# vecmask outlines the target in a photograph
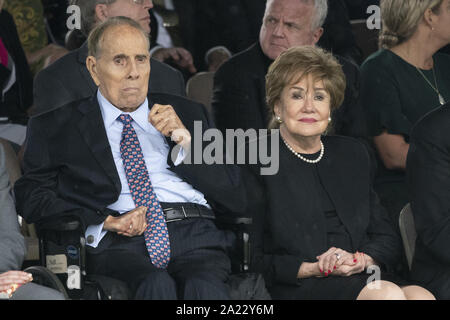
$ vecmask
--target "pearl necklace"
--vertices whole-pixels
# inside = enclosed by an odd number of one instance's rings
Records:
[[[325,149],[323,144],[321,140],[320,142],[321,146],[321,149],[319,157],[317,159],[311,160],[304,157],[299,153],[294,150],[293,149],[282,137],[282,139],[288,149],[295,155],[300,159],[308,163],[314,164],[319,162],[322,158],[324,154],[324,149]]]

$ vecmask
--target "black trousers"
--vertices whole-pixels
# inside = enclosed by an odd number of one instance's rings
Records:
[[[178,299],[189,300],[229,300],[229,288],[227,284],[228,278],[231,271],[230,262],[225,250],[225,243],[219,244],[225,239],[221,231],[217,229],[212,221],[204,219],[185,219],[185,220],[167,223],[171,245],[171,258],[167,269],[158,269],[151,262],[143,236],[130,238],[111,233],[107,234],[113,238],[110,246],[98,253],[88,255],[88,263],[87,267],[90,274],[97,274],[107,276],[124,281],[128,284],[136,299],[155,300],[174,300]],[[182,236],[186,236],[184,242],[180,243]],[[207,242],[205,236],[211,240]]]

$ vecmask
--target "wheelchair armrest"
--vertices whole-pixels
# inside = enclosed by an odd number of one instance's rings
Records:
[[[223,223],[229,225],[251,225],[252,223],[252,218],[248,217],[245,217],[232,214],[225,214],[221,215],[216,215],[216,218],[218,222]]]
[[[45,267],[41,266],[30,266],[23,271],[33,274],[33,282],[53,289],[58,291],[63,295],[65,299],[70,299],[62,283],[59,279],[55,274]]]
[[[74,231],[80,229],[81,225],[81,222],[77,219],[73,217],[64,217],[66,218],[52,220],[48,220],[43,224],[39,225],[39,229],[43,231]]]

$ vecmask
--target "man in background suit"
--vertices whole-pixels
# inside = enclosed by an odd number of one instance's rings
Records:
[[[270,65],[277,56],[292,46],[305,45],[315,45],[321,37],[323,32],[322,26],[327,15],[327,0],[309,0],[308,2],[299,0],[269,0],[266,5],[266,9],[260,33],[259,41],[246,50],[239,53],[223,64],[215,74],[212,107],[217,127],[224,132],[226,128],[234,129],[241,128],[245,130],[252,128],[257,129],[267,128],[269,116],[265,98],[265,76]],[[364,136],[364,128],[359,128],[363,121],[358,99],[359,77],[359,71],[357,66],[343,58],[337,57],[343,68],[347,81],[347,87],[343,104],[332,117],[334,131],[339,134],[354,136]]]
[[[220,65],[231,57],[232,53],[236,53],[245,49],[257,40],[259,31],[261,24],[265,6],[265,1],[257,0],[198,0],[194,1],[178,0],[173,0],[173,6],[179,17],[179,32],[183,44],[192,54],[198,70],[216,71]]]
[[[63,295],[55,290],[41,286],[31,282],[33,279],[31,274],[20,271],[26,252],[26,247],[25,240],[20,231],[18,220],[13,198],[11,194],[10,184],[5,162],[5,153],[2,145],[0,143],[0,242],[0,293],[9,292],[12,294],[10,299],[15,300],[59,300],[64,299]],[[13,287],[19,286],[15,291]]]
[[[85,64],[88,53],[87,43],[84,43],[81,47],[58,60],[53,64],[39,72],[34,83],[34,107],[31,114],[36,115],[62,106],[73,101],[92,96],[97,89],[89,74]],[[136,1],[128,0],[114,0],[107,4],[102,0],[75,0],[72,4],[79,5],[81,12],[82,31],[87,35],[96,24],[110,17],[121,15],[129,17],[137,21],[146,31],[150,33],[148,10],[153,6],[151,0]],[[149,81],[149,91],[154,92],[167,93],[185,96],[185,86],[183,77],[180,72],[154,59],[151,59],[151,66],[155,81]]]
[[[147,93],[150,70],[149,43],[144,30],[133,20],[123,17],[116,17],[107,20],[92,31],[88,40],[89,54],[86,64],[99,90],[94,97],[75,102],[33,118],[30,122],[24,160],[24,175],[15,185],[18,209],[26,220],[38,225],[68,216],[77,217],[86,231],[89,257],[87,266],[90,273],[113,277],[128,283],[138,299],[228,299],[230,294],[226,283],[230,270],[230,262],[225,250],[230,244],[226,234],[214,225],[215,213],[244,212],[246,201],[238,167],[215,164],[190,164],[183,161],[196,146],[189,148],[191,137],[194,143],[194,121],[201,123],[204,131],[212,125],[204,107],[179,96]],[[153,239],[147,235],[153,231],[164,240],[161,248],[166,248],[155,258],[161,258],[161,264],[154,262],[155,251],[148,249]],[[165,229],[163,221],[152,227],[154,214],[163,208],[169,239],[164,241]],[[154,199],[148,203],[140,201],[146,196]],[[147,185],[135,186],[146,178]],[[182,135],[174,135],[178,131],[182,131]],[[130,147],[134,151],[123,150]]]

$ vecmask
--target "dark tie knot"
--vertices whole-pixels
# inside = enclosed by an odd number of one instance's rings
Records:
[[[132,117],[130,115],[126,114],[121,114],[117,119],[123,123],[124,125],[129,124],[133,121]]]

